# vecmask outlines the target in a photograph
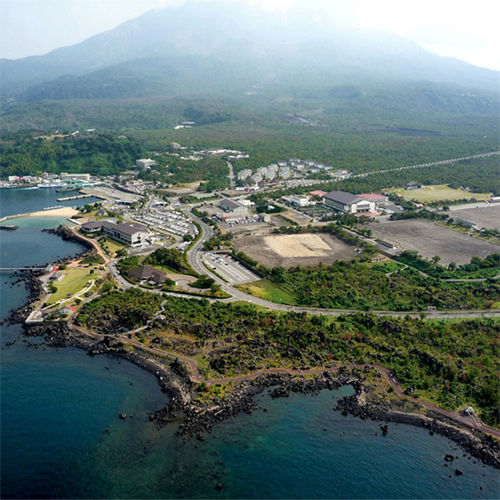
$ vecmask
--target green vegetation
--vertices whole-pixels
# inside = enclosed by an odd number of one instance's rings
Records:
[[[264,280],[261,280],[250,283],[236,285],[237,288],[244,292],[252,295],[278,304],[297,305],[297,301],[294,295],[277,286],[271,282]]]
[[[151,294],[135,288],[133,288],[124,293],[116,291],[103,295],[84,305],[81,309],[76,320],[77,324],[96,332],[104,334],[116,333],[133,329],[144,325],[149,321],[153,319],[154,315],[158,310],[163,298],[156,294]]]
[[[115,240],[109,238],[101,237],[98,241],[103,250],[107,255],[112,257],[116,255],[117,256],[123,256],[124,251],[126,256],[126,245]]]
[[[293,298],[286,303],[309,307],[344,309],[405,311],[418,310],[424,311],[428,307],[434,307],[438,309],[487,309],[500,300],[500,284],[496,282],[468,282],[454,283],[442,282],[434,278],[421,275],[418,271],[408,268],[387,276],[385,271],[355,259],[349,262],[339,261],[330,266],[320,266],[304,269],[299,267],[288,269],[275,268],[267,277],[267,283],[257,282],[243,285],[246,292],[271,300],[277,296],[277,292],[265,294],[260,290],[267,289],[271,283]]]
[[[206,289],[210,288],[214,285],[215,281],[212,277],[211,279],[208,275],[202,275],[198,277],[198,279],[194,282],[189,285],[196,288]]]
[[[207,375],[216,377],[243,374],[267,367],[285,367],[296,368],[325,367],[334,364],[367,363],[381,365],[393,371],[403,389],[415,396],[434,402],[452,411],[470,404],[479,411],[481,418],[490,425],[499,425],[499,416],[496,408],[499,395],[499,382],[496,371],[496,360],[499,354],[500,323],[492,318],[462,321],[427,321],[422,319],[377,317],[367,314],[343,315],[337,318],[299,313],[283,313],[256,308],[248,304],[228,304],[168,297],[162,318],[153,321],[151,333],[140,332],[145,337],[150,338],[159,345],[166,339],[166,350],[173,336],[184,339],[188,336],[193,338],[192,343],[203,349],[200,355],[200,366]],[[157,296],[135,290],[122,293],[114,292],[84,305],[77,319],[78,323],[104,334],[117,333],[121,324],[128,329],[140,327],[153,317],[162,299]],[[211,347],[216,339],[218,346],[225,345],[223,349]]]
[[[458,201],[468,202],[467,201],[489,200],[490,198],[489,194],[469,192],[463,190],[451,188],[447,185],[427,185],[420,189],[408,191],[402,188],[391,191],[394,193],[403,197],[403,198],[421,203],[440,202],[445,202],[443,203]]]
[[[145,265],[159,266],[175,273],[175,272],[187,274],[195,274],[188,264],[185,253],[179,250],[173,249],[159,248],[145,259],[143,263]]]
[[[130,256],[120,260],[116,262],[116,267],[120,274],[125,277],[128,276],[128,272],[132,270],[141,266],[141,259],[137,256]]]
[[[51,173],[69,172],[74,173],[89,173],[93,175],[111,175],[119,173],[133,165],[136,159],[140,157],[143,150],[137,141],[122,136],[118,137],[111,134],[100,134],[95,136],[76,138],[72,137],[52,140],[45,140],[41,138],[18,136],[12,140],[0,140],[0,174],[2,178],[11,175],[35,175],[45,171]]]
[[[419,255],[417,251],[404,250],[398,258],[400,262],[411,266],[435,278],[448,279],[467,279],[492,278],[500,275],[500,254],[493,254],[483,259],[479,257],[472,257],[471,263],[458,266],[453,262],[446,267],[442,266],[438,264],[439,261],[436,257],[433,262],[426,259]]]
[[[62,281],[58,282],[56,289],[48,299],[46,304],[50,305],[74,295],[83,290],[88,282],[97,278],[92,269],[86,268],[72,268],[62,271],[63,277]]]
[[[209,192],[220,190],[230,187],[230,182],[228,178],[229,170],[226,162],[220,158],[216,157],[204,157],[197,161],[193,160],[183,160],[177,157],[171,156],[157,156],[156,159],[160,164],[152,170],[148,170],[142,171],[138,177],[144,180],[160,181],[175,185],[180,184],[186,184],[198,181],[205,181],[199,186],[198,191]]]

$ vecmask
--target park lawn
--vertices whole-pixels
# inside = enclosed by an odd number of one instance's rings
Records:
[[[88,281],[97,279],[100,275],[95,273],[93,274],[90,273],[90,268],[73,268],[60,271],[65,277],[59,282],[55,282],[54,284],[58,291],[50,296],[47,301],[47,305],[53,304],[60,300],[63,300],[67,298],[68,294],[74,295],[85,288]]]
[[[297,303],[293,295],[285,291],[273,284],[265,280],[261,280],[253,282],[241,284],[235,286],[240,290],[251,295],[279,304],[296,305]]]
[[[103,240],[99,242],[101,247],[109,256],[113,257],[117,251],[127,247],[126,246],[126,245],[116,241],[108,238],[104,238]]]
[[[390,191],[399,195],[408,200],[422,203],[426,203],[440,201],[452,201],[465,199],[469,200],[474,199],[483,201],[491,199],[491,195],[486,193],[477,193],[469,192],[458,189],[453,189],[446,185],[431,185],[415,190],[406,190],[401,188]]]

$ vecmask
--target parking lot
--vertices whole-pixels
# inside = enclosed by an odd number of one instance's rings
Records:
[[[498,252],[498,247],[492,243],[468,236],[459,232],[419,219],[393,221],[385,220],[368,225],[374,236],[390,243],[402,249],[415,250],[427,259],[431,259],[437,255],[441,257],[441,265],[447,265],[453,261],[460,265],[468,263],[474,255],[483,258]]]
[[[243,266],[229,255],[227,254],[205,253],[202,258],[209,268],[227,280],[231,284],[235,284],[255,281],[260,279],[259,277]]]

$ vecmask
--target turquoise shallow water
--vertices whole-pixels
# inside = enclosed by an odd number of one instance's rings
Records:
[[[161,406],[168,398],[160,392],[155,377],[129,363],[104,357],[91,358],[78,349],[47,349],[37,340],[19,338],[20,326],[1,326],[1,460],[2,498],[450,498],[499,498],[498,472],[476,462],[447,440],[410,426],[389,425],[389,436],[381,437],[378,423],[362,421],[333,412],[334,396],[345,395],[346,387],[340,394],[325,392],[316,397],[295,395],[287,399],[272,400],[265,394],[259,397],[260,405],[269,411],[258,410],[251,415],[242,415],[218,425],[204,442],[192,441],[185,443],[175,437],[175,427],[169,426],[160,430],[148,421],[147,413]],[[40,232],[41,227],[60,223],[51,219],[24,219],[20,230],[1,237],[2,265],[38,264],[80,251],[79,246]],[[1,315],[27,300],[23,286],[11,285],[18,278],[0,273]],[[465,475],[455,478],[453,468],[443,466],[443,456],[449,453],[457,455],[456,465]],[[133,417],[123,421],[117,417],[122,410]],[[220,493],[214,489],[219,481],[224,485]],[[5,343],[16,339],[14,344],[6,348]]]

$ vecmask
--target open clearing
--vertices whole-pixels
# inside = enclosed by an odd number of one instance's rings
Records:
[[[451,188],[446,185],[431,185],[415,190],[406,190],[402,188],[392,191],[396,194],[400,195],[406,199],[422,203],[427,203],[437,201],[452,200],[460,200],[465,199],[469,200],[473,199],[480,200],[488,200],[491,198],[491,194],[479,193],[475,193]]]
[[[473,204],[470,208],[461,207],[455,210],[452,206],[448,214],[452,219],[462,219],[477,224],[480,228],[495,229],[500,230],[500,204],[491,205],[484,205],[478,208]]]
[[[441,264],[446,265],[453,261],[459,264],[469,263],[472,256],[484,257],[498,252],[498,247],[493,244],[432,223],[428,221],[415,219],[395,221],[384,221],[368,225],[374,236],[391,243],[403,249],[418,251],[420,255],[430,260],[437,255],[441,257]]]
[[[300,265],[306,267],[317,265],[321,262],[329,265],[337,260],[349,260],[355,257],[355,248],[328,234],[298,234],[296,235],[275,235],[253,236],[238,238],[234,243],[236,248],[267,267],[283,267],[288,268]]]
[[[76,294],[85,288],[88,282],[97,278],[101,275],[90,273],[90,268],[71,268],[61,271],[63,277],[61,281],[53,282],[58,291],[50,296],[47,301],[47,305],[53,304]]]

